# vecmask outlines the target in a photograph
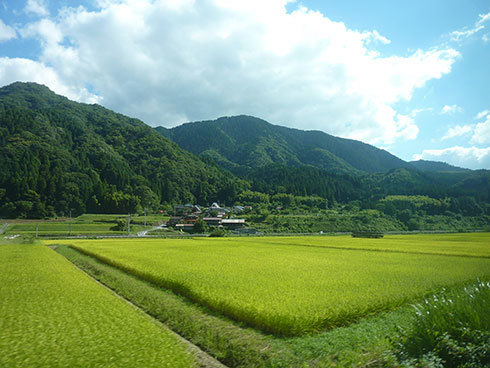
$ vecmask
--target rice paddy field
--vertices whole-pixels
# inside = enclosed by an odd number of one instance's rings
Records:
[[[453,234],[447,235],[388,236],[382,239],[360,239],[348,237],[280,237],[171,240],[167,239],[69,240],[73,248],[152,283],[168,289],[212,310],[220,313],[240,323],[280,336],[295,336],[324,331],[337,326],[345,326],[362,318],[403,305],[440,288],[463,283],[476,278],[488,279],[490,275],[490,234]]]
[[[39,237],[50,236],[88,235],[104,235],[127,234],[127,232],[119,231],[114,231],[110,229],[115,224],[107,223],[92,223],[88,224],[82,223],[54,222],[43,222],[39,223],[29,223],[11,224],[4,233],[7,235],[11,235],[18,234],[32,236],[38,235]]]
[[[195,367],[193,358],[180,341],[167,329],[97,283],[61,256],[45,246],[28,244],[0,244],[0,367]]]

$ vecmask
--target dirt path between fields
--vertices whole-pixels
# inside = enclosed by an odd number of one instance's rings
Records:
[[[2,234],[7,228],[10,224],[9,223],[5,223],[0,229],[0,234]]]

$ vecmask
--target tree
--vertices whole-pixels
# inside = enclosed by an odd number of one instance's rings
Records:
[[[208,226],[206,222],[201,219],[199,219],[199,220],[195,222],[194,227],[194,231],[197,233],[205,233],[207,230],[208,232]]]

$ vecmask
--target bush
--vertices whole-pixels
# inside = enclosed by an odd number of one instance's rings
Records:
[[[422,303],[415,305],[415,313],[410,327],[400,331],[400,340],[394,343],[399,359],[412,366],[477,367],[485,367],[490,361],[490,282],[483,282],[478,279],[476,283],[461,290],[444,291],[427,298]],[[425,364],[429,359],[430,365]]]
[[[212,237],[224,237],[226,235],[226,231],[220,228],[216,228],[211,232],[209,236]]]

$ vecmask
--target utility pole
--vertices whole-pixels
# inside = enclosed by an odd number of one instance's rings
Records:
[[[128,222],[127,220],[128,228],[128,237],[130,234],[130,214],[128,214]]]
[[[147,213],[147,209],[145,206],[144,211],[144,217],[145,215],[144,220],[144,225],[146,228],[147,223],[146,218]]]

